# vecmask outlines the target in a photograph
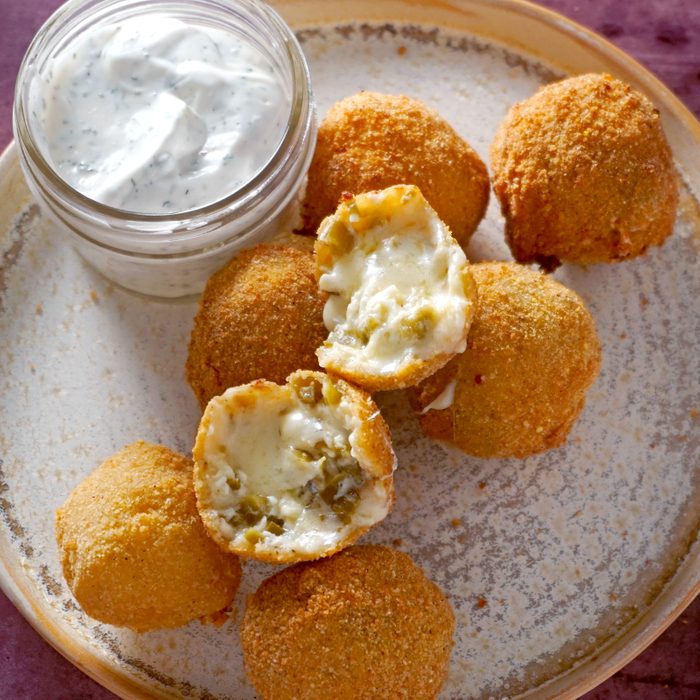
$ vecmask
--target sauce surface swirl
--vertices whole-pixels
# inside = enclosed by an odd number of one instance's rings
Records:
[[[284,135],[291,108],[291,95],[273,62],[260,49],[229,31],[186,23],[165,15],[154,13],[86,30],[79,39],[52,58],[42,71],[32,114],[39,124],[47,159],[65,181],[81,193],[98,202],[130,212],[155,215],[190,211],[221,200],[251,180],[272,158]]]

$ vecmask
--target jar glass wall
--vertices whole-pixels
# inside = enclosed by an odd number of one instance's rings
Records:
[[[270,7],[255,0],[70,0],[39,30],[26,55],[18,74],[14,113],[14,129],[22,166],[32,193],[58,230],[65,232],[84,258],[102,273],[123,287],[157,297],[178,297],[200,292],[209,276],[239,250],[271,237],[292,224],[294,208],[313,154],[316,135],[315,113],[307,64],[292,31]],[[40,98],[40,81],[53,61],[87,31],[151,13],[161,13],[190,24],[231,32],[265,54],[275,76],[290,96],[289,115],[278,136],[278,144],[272,156],[249,180],[212,204],[176,214],[137,214],[100,203],[73,188],[53,167],[45,136],[31,106]]]

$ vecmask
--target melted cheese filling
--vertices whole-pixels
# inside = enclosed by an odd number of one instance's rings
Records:
[[[356,421],[343,396],[334,407],[322,397],[316,402],[308,403],[287,387],[283,387],[274,397],[267,394],[230,412],[228,400],[239,389],[229,389],[216,403],[206,438],[204,451],[211,497],[210,506],[219,514],[219,529],[236,547],[244,549],[253,546],[261,550],[290,550],[303,553],[312,553],[330,548],[357,528],[372,525],[385,517],[388,511],[388,498],[383,483],[362,469],[355,453]],[[324,391],[331,382],[325,380]]]
[[[421,415],[425,414],[432,410],[444,410],[451,407],[453,405],[457,381],[456,378],[446,385],[442,392],[435,397],[421,412]]]
[[[320,366],[327,366],[330,352],[343,365],[380,375],[392,375],[414,360],[428,360],[439,354],[462,353],[466,348],[465,330],[471,302],[466,296],[463,276],[467,261],[465,254],[416,187],[396,186],[383,191],[364,194],[341,206],[336,216],[327,218],[318,234],[319,241],[327,244],[331,253],[330,264],[321,263],[320,289],[330,294],[324,309],[324,322],[331,334],[319,354]]]

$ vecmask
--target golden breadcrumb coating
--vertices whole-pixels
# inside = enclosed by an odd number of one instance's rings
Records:
[[[485,213],[489,195],[489,180],[485,165],[476,153],[439,114],[419,101],[408,97],[362,92],[334,104],[319,126],[317,145],[310,169],[303,213],[306,228],[314,234],[324,217],[334,212],[343,193],[358,194],[399,184],[412,184],[418,187],[461,245],[465,246]]]
[[[446,678],[455,624],[454,616],[448,600],[436,585],[430,581],[408,555],[382,546],[353,546],[329,559],[293,566],[266,580],[248,601],[241,630],[241,638],[247,675],[264,700],[392,700],[396,699],[425,700],[436,697]]]
[[[240,583],[241,569],[238,558],[222,551],[208,536],[196,509],[191,460],[164,447],[140,441],[126,447],[105,461],[74,490],[56,515],[56,534],[64,575],[77,601],[88,615],[105,623],[127,627],[140,632],[180,626],[198,617],[215,613],[226,607],[234,597]]]
[[[389,429],[369,393],[341,379],[319,372],[299,371],[292,374],[284,386],[261,380],[231,389],[209,402],[200,423],[194,447],[194,482],[199,512],[210,536],[227,552],[271,563],[291,563],[327,557],[348,546],[388,514],[394,503],[393,473],[397,465]],[[267,490],[259,491],[261,483]]]
[[[523,457],[557,447],[564,443],[573,423],[583,408],[586,392],[597,376],[600,366],[600,346],[593,319],[578,295],[550,277],[517,264],[491,262],[471,266],[478,290],[478,308],[469,333],[467,350],[409,394],[427,436],[453,443],[468,454],[480,457]],[[454,389],[454,401],[447,409],[423,411],[446,389]]]
[[[678,184],[671,151],[664,135],[659,114],[649,100],[626,84],[607,75],[586,74],[546,86],[530,98],[514,106],[500,126],[491,148],[494,190],[506,221],[506,237],[515,258],[521,262],[539,262],[550,269],[562,261],[581,263],[613,262],[643,254],[649,246],[662,244],[672,232],[678,199]]]
[[[327,332],[323,323],[323,300],[317,286],[311,249],[305,243],[292,245],[263,244],[242,252],[209,280],[200,302],[190,341],[186,369],[188,380],[203,410],[211,398],[222,393],[228,388],[260,379],[283,383],[289,374],[298,369],[318,369],[315,350],[325,339]]]
[[[267,242],[273,244],[290,246],[306,252],[313,252],[314,248],[314,239],[306,234],[289,231],[283,231]]]

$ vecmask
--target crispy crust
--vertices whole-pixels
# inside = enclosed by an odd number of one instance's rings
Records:
[[[285,231],[274,237],[270,242],[272,244],[289,246],[312,254],[314,250],[314,238],[303,233],[300,233]]]
[[[290,567],[266,580],[248,600],[241,629],[241,639],[247,675],[264,700],[325,700],[332,697],[341,700],[386,700],[398,698],[425,700],[435,698],[446,678],[455,624],[455,619],[448,600],[436,585],[429,581],[408,555],[380,546],[354,546],[329,559]]]
[[[411,391],[409,397],[426,435],[452,443],[470,455],[481,457],[524,457],[557,447],[564,443],[573,424],[584,406],[585,394],[600,370],[600,345],[593,320],[579,296],[551,278],[513,263],[480,263],[472,266],[479,293],[478,310],[470,330],[467,351],[455,358],[442,370]],[[422,412],[454,379],[456,383],[454,404],[448,409]]]
[[[342,377],[362,387],[370,392],[395,390],[407,388],[417,384],[434,374],[438,370],[447,364],[455,356],[454,352],[447,354],[443,353],[435,356],[429,360],[416,360],[404,366],[402,370],[390,376],[381,376],[352,370],[342,363],[335,361],[331,352],[322,347],[316,351],[320,362],[328,372]],[[465,329],[464,338],[468,334]]]
[[[361,467],[375,478],[381,479],[385,489],[389,513],[394,503],[393,472],[396,467],[396,458],[392,448],[390,432],[375,403],[367,393],[338,378],[330,377],[322,372],[298,371],[290,375],[287,385],[283,386],[261,380],[230,390],[225,397],[231,411],[235,411],[237,405],[244,407],[258,400],[251,397],[255,394],[267,393],[271,399],[283,398],[291,395],[291,383],[308,378],[331,380],[342,395],[347,398],[353,409],[353,414],[361,423],[358,433],[358,446],[361,452]],[[269,563],[290,563],[330,556],[351,544],[369,530],[371,526],[357,526],[344,538],[328,549],[307,556],[298,552],[260,551],[253,547],[238,547],[222,534],[218,526],[219,517],[214,508],[210,506],[211,494],[206,476],[205,441],[212,419],[211,410],[205,410],[197,434],[193,450],[194,462],[194,483],[199,513],[210,536],[224,550],[245,558],[250,558]],[[223,400],[222,396],[214,400]]]
[[[306,228],[314,233],[323,219],[335,210],[342,195],[347,192],[355,194],[403,183],[417,185],[462,246],[466,245],[486,211],[489,195],[489,181],[486,167],[477,154],[440,115],[420,101],[408,97],[362,92],[334,104],[319,126],[316,150],[310,169],[303,213]]]
[[[494,190],[506,221],[506,237],[515,258],[521,262],[538,262],[551,267],[565,260],[580,263],[613,262],[643,254],[649,246],[661,244],[672,233],[678,199],[678,182],[671,152],[663,132],[659,113],[645,97],[624,83],[607,75],[587,74],[546,86],[530,98],[514,106],[500,126],[491,148]]]
[[[239,586],[241,569],[238,559],[220,550],[208,536],[197,512],[192,481],[192,461],[161,446],[140,441],[126,447],[105,461],[75,489],[56,514],[56,534],[64,575],[78,602],[88,615],[105,623],[128,627],[139,632],[180,626],[198,617],[218,612],[231,602]]]
[[[339,376],[371,392],[404,389],[418,384],[442,368],[455,356],[454,352],[440,353],[426,360],[416,359],[403,366],[401,370],[390,376],[378,375],[356,370],[337,360],[332,347],[325,342],[316,351],[319,363],[326,371]],[[463,333],[455,345],[465,340],[476,308],[477,288],[468,264],[462,272],[462,280],[465,296],[471,302],[467,310],[466,321]],[[330,246],[324,241],[317,238],[314,250],[316,263],[315,274],[318,280],[324,272],[328,262],[332,263],[333,257]],[[322,228],[334,220],[334,215],[325,219]],[[358,237],[365,235],[368,231],[355,231]],[[321,292],[324,302],[328,299],[328,294]],[[367,195],[376,194],[374,192],[361,193]]]
[[[327,335],[322,317],[323,301],[316,283],[310,244],[305,237],[297,236],[283,244],[263,244],[242,252],[210,279],[201,299],[191,335],[186,366],[187,378],[203,410],[211,398],[224,392],[228,387],[241,385],[262,378],[281,383],[296,369],[318,369],[315,350]]]

